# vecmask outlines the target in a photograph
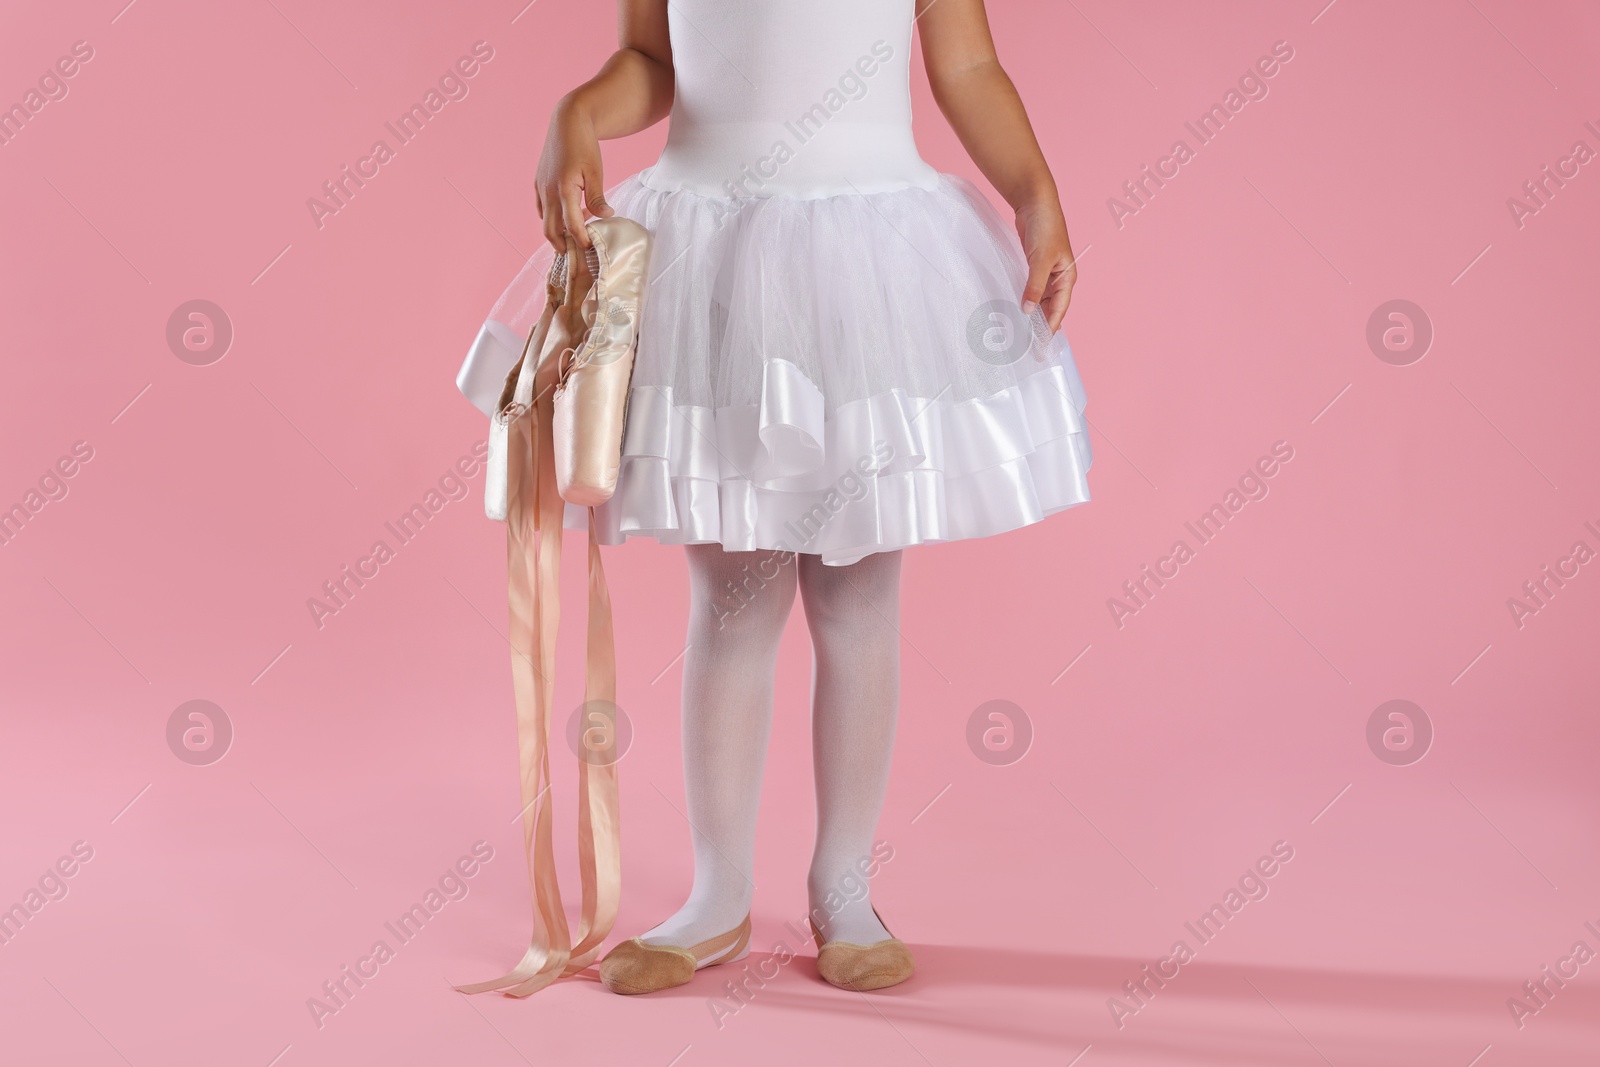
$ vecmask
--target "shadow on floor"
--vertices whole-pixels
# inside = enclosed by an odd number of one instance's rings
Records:
[[[1280,965],[1193,962],[1157,992],[1146,1011],[1119,1030],[1105,1004],[1148,962],[1127,958],[965,946],[912,944],[919,971],[909,982],[866,995],[838,990],[821,982],[810,950],[781,964],[772,952],[753,953],[738,965],[705,969],[687,986],[650,995],[652,999],[699,999],[707,1004],[707,1024],[714,1027],[718,1012],[732,1026],[742,1009],[730,995],[729,983],[744,983],[747,1006],[907,1024],[926,1038],[928,1028],[1064,1051],[1063,1064],[1089,1044],[1115,1048],[1143,1063],[1321,1063],[1323,1054],[1289,1019],[1314,1020],[1310,1027],[1337,1064],[1413,1067],[1460,1053],[1463,1066],[1492,1040],[1511,1045],[1519,1037],[1504,1004],[1525,979],[1321,970]],[[1583,973],[1559,992],[1548,1019],[1538,1019],[1540,1047],[1563,1055],[1540,1059],[1541,1067],[1600,1062],[1600,984],[1583,982]],[[591,984],[596,995],[607,996],[591,969],[576,980]],[[970,994],[973,1009],[965,1012],[951,1005]],[[1575,1059],[1563,1054],[1570,1043]]]

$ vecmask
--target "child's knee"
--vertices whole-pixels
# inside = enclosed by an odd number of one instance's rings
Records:
[[[786,553],[749,553],[742,565],[723,573],[704,590],[708,602],[697,607],[703,608],[702,620],[716,633],[765,631],[776,627],[780,630],[791,609],[795,592],[794,559]]]

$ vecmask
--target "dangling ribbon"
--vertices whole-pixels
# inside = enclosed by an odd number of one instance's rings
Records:
[[[524,958],[502,978],[455,987],[466,994],[500,990],[512,996],[524,997],[592,965],[616,918],[620,899],[620,832],[615,730],[610,731],[612,749],[591,760],[580,755],[578,769],[578,840],[581,898],[577,943],[573,944],[562,902],[553,853],[549,748],[559,614],[559,580],[565,503],[557,491],[552,438],[553,397],[558,367],[585,332],[580,310],[593,274],[576,266],[569,239],[569,254],[559,256],[548,280],[546,306],[527,343],[517,373],[516,402],[507,411],[507,567],[513,683],[517,713],[524,846],[532,890],[533,934]],[[589,509],[588,604],[585,708],[616,708],[616,660],[610,598],[600,555],[593,508]]]

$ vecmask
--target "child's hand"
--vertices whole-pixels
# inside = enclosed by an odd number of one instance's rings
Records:
[[[607,217],[615,214],[604,198],[601,152],[592,122],[582,110],[564,102],[556,107],[551,119],[536,178],[539,210],[546,238],[558,252],[565,251],[568,235],[582,249],[590,246],[586,226],[586,216]]]
[[[1017,210],[1016,224],[1029,267],[1029,276],[1022,300],[1022,309],[1030,315],[1036,305],[1040,307],[1052,333],[1058,330],[1069,305],[1072,290],[1077,278],[1077,269],[1064,218],[1058,201],[1054,197]]]

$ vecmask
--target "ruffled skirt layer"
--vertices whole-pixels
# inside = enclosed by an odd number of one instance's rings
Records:
[[[1017,238],[970,182],[942,175],[934,187],[822,198],[718,198],[650,188],[648,169],[607,193],[616,212],[648,227],[654,240],[617,492],[594,516],[602,544],[646,534],[664,543],[720,543],[728,550],[775,549],[820,555],[826,564],[847,564],[869,553],[1007,532],[1089,499],[1090,444],[1083,415],[1085,395],[1066,339],[1018,307],[1027,269]],[[482,380],[461,385],[473,398],[494,395],[542,309],[549,249],[532,257],[493,308],[470,359]],[[567,524],[583,526],[586,515],[573,507]]]

